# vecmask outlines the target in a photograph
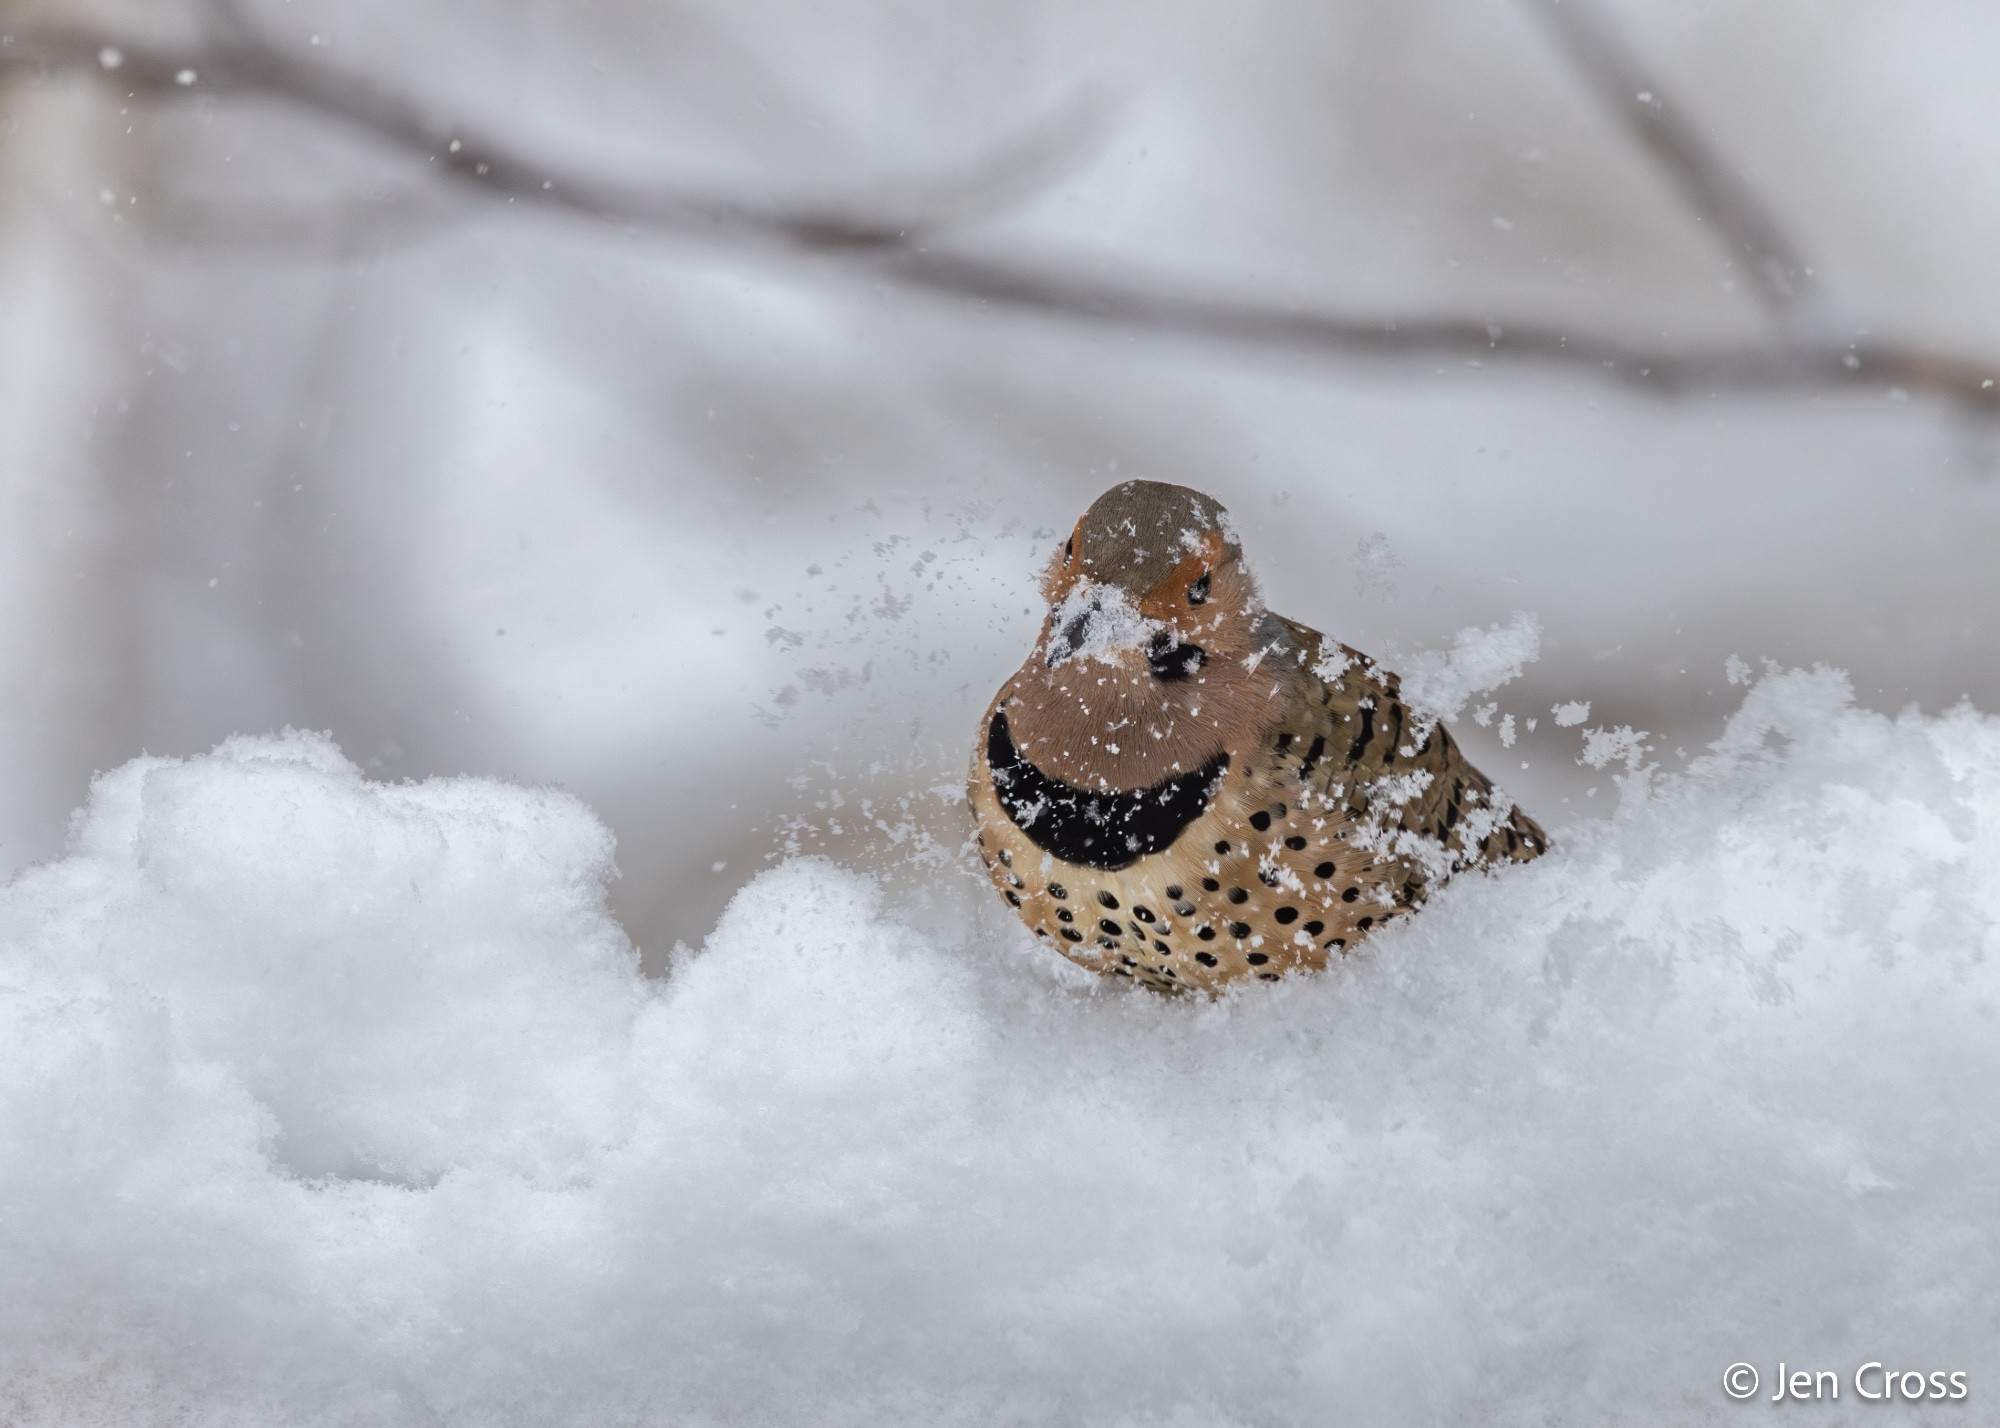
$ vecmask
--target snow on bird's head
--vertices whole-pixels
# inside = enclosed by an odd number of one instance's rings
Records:
[[[1236,622],[1261,615],[1262,605],[1232,520],[1218,501],[1192,488],[1137,479],[1111,488],[1092,503],[1048,564],[1042,590],[1050,608],[1051,630],[1059,630],[1085,610],[1082,604],[1071,605],[1094,590],[1119,592],[1099,596],[1115,616],[1118,598],[1152,624],[1149,635],[1165,629],[1175,639],[1216,638],[1218,621]],[[1106,631],[1112,640],[1138,633],[1127,623]]]
[[[1120,587],[1136,600],[1155,588],[1187,558],[1212,553],[1215,559],[1240,559],[1241,547],[1226,509],[1213,498],[1189,487],[1135,479],[1110,488],[1095,500],[1079,521],[1064,551],[1069,568],[1096,581]]]

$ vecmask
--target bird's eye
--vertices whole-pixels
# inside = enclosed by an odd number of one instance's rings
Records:
[[[1187,599],[1189,606],[1199,606],[1207,602],[1210,591],[1210,575],[1205,570],[1202,575],[1187,588]]]

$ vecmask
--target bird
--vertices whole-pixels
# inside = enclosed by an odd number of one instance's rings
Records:
[[[1266,609],[1226,508],[1193,487],[1131,479],[1109,488],[1085,511],[1041,577],[1047,613],[1032,651],[986,709],[967,779],[975,845],[991,881],[1032,933],[1081,966],[1164,993],[1219,992],[1232,984],[1321,970],[1384,926],[1408,915],[1456,871],[1530,861],[1550,846],[1545,832],[1468,760],[1444,725],[1404,700],[1399,677],[1357,650]]]

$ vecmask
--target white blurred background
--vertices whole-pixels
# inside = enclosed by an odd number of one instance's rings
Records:
[[[1656,0],[1607,11],[1676,113],[1727,161],[1812,267],[1809,297],[1778,321],[1758,299],[1745,256],[1637,140],[1527,0],[1262,0],[1230,5],[878,0],[263,0],[242,10],[51,2],[0,5],[0,875],[56,852],[93,769],[287,725],[324,730],[382,779],[469,772],[564,784],[596,807],[620,840],[618,910],[653,965],[783,847],[813,846],[861,860],[914,835],[956,836],[955,791],[979,710],[1033,638],[1035,576],[1052,543],[1111,481],[1136,475],[1200,485],[1232,507],[1276,609],[1392,659],[1527,610],[1543,621],[1544,657],[1499,702],[1538,727],[1511,750],[1469,724],[1465,742],[1555,832],[1616,797],[1548,715],[1558,700],[1649,731],[1666,768],[1720,728],[1727,656],[1846,667],[1870,706],[1999,705],[1994,420],[1922,379],[1702,383],[1668,395],[1581,363],[1320,349],[1068,316],[924,287],[882,256],[937,249],[1162,293],[1373,319],[1539,328],[1681,352],[1723,344],[1902,342],[1968,362],[2000,352],[1999,10],[1961,0],[1831,8],[1798,0]],[[557,175],[769,205],[896,215],[1025,135],[1055,135],[1029,182],[890,251],[573,209],[443,176],[446,141],[461,128]],[[430,138],[397,143],[280,87],[251,92],[205,59],[235,22],[309,74],[414,106]],[[187,61],[188,82],[141,85],[149,55]]]

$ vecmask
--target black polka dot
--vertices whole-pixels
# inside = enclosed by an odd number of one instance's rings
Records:
[[[1260,870],[1258,875],[1259,881],[1266,886],[1276,888],[1280,883],[1275,869],[1266,868]]]
[[[1010,852],[1004,848],[998,851],[997,855],[1001,864],[1011,867],[1012,861]]]
[[[1064,908],[1060,908],[1056,910],[1056,915],[1059,921],[1066,923],[1074,921],[1074,914],[1068,909]]]
[[[1230,932],[1233,937],[1240,940],[1249,936],[1251,930],[1246,923],[1237,922],[1230,924]]]
[[[1258,832],[1267,831],[1271,824],[1271,816],[1267,811],[1260,810],[1250,816],[1249,822]]]
[[[1287,750],[1293,741],[1294,735],[1290,732],[1284,732],[1279,735],[1276,742],[1276,749],[1281,752]]]
[[[1219,882],[1213,878],[1203,878],[1202,885],[1204,889],[1211,892],[1217,891],[1221,888]]]
[[[1218,959],[1211,953],[1199,950],[1196,954],[1196,959],[1201,965],[1211,967],[1217,965]]]
[[[1210,941],[1214,940],[1217,934],[1212,927],[1204,925],[1198,928],[1196,934],[1199,939],[1205,941]]]
[[[1197,910],[1194,904],[1183,901],[1175,903],[1174,910],[1178,915],[1185,917],[1194,916]]]
[[[1018,909],[1021,905],[1021,901],[1017,894],[1011,891],[1003,890],[1003,895],[1008,903]]]
[[[1285,846],[1289,849],[1295,851],[1302,851],[1307,845],[1307,840],[1301,836],[1296,835],[1285,838]]]
[[[1317,937],[1324,929],[1324,923],[1315,919],[1304,924],[1303,930],[1310,936]]]
[[[1135,906],[1132,910],[1132,915],[1142,922],[1150,923],[1155,921],[1155,914],[1145,906]]]
[[[1072,927],[1064,927],[1059,930],[1063,938],[1072,942],[1082,942],[1082,935]]]
[[[1374,917],[1364,916],[1359,921],[1357,925],[1358,929],[1364,932],[1370,929],[1374,924]]]
[[[1048,935],[1047,929],[1040,927],[1034,929],[1035,936],[1046,938]]]
[[[1172,950],[1166,943],[1156,940],[1153,944],[1156,950],[1164,954],[1171,955]]]
[[[1342,901],[1349,903],[1354,903],[1358,898],[1360,889],[1356,886],[1347,888],[1342,894]]]
[[[1100,930],[1110,937],[1119,937],[1123,935],[1124,929],[1118,922],[1108,919],[1101,919],[1099,925]]]
[[[1098,902],[1105,908],[1115,910],[1120,906],[1118,899],[1108,891],[1099,891],[1097,895]]]
[[[1337,937],[1328,941],[1325,945],[1327,949],[1334,949],[1343,948],[1346,944],[1346,939]]]
[[[1168,885],[1165,890],[1165,896],[1170,901],[1179,900],[1183,895],[1183,891],[1181,887],[1177,885]]]
[[[1214,846],[1214,851],[1219,854],[1228,854],[1231,850],[1231,844],[1226,841],[1218,841]]]
[[[1314,869],[1314,876],[1322,880],[1332,877],[1336,869],[1332,862],[1323,862]]]
[[[1258,973],[1258,979],[1268,982],[1276,982],[1282,979],[1279,974],[1270,972]]]
[[[1239,887],[1232,887],[1227,894],[1228,901],[1233,904],[1241,904],[1249,900],[1247,891]]]
[[[1057,882],[1051,882],[1048,889],[1051,896],[1058,900],[1066,900],[1068,894],[1065,886]]]
[[[1269,960],[1268,954],[1254,951],[1247,954],[1246,961],[1254,966],[1260,966],[1266,964]]]
[[[1273,915],[1276,921],[1281,924],[1289,924],[1298,918],[1298,910],[1293,907],[1287,906],[1278,908]]]

